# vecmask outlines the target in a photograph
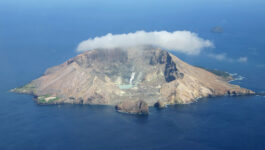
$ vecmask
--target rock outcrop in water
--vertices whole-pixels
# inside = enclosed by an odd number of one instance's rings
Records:
[[[145,101],[141,100],[135,101],[130,100],[126,100],[124,101],[123,101],[116,105],[116,110],[120,112],[134,114],[143,115],[147,115],[149,113],[149,109],[148,105]]]
[[[190,103],[199,98],[212,96],[233,95],[239,95],[254,94],[253,91],[234,85],[227,83],[223,78],[203,69],[189,65],[167,51],[150,47],[139,48],[115,49],[100,49],[87,51],[71,59],[60,65],[48,69],[43,76],[22,87],[12,90],[16,92],[36,95],[38,104],[57,104],[61,103],[84,104],[107,105],[117,105],[118,111],[139,114],[147,112],[146,105],[153,106],[158,102],[163,106],[170,104],[185,104]],[[139,104],[139,99],[143,100]]]
[[[215,26],[217,27],[212,28],[211,32],[214,33],[223,33],[223,28],[219,26]]]

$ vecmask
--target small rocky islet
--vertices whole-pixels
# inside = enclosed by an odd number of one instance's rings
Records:
[[[208,70],[203,68],[193,66],[184,62],[169,52],[158,48],[150,47],[131,47],[129,48],[97,49],[87,51],[67,61],[60,65],[47,69],[43,76],[22,87],[11,90],[13,92],[35,95],[35,99],[38,104],[61,104],[65,103],[76,104],[107,105],[115,106],[116,110],[120,112],[133,114],[146,115],[150,106],[156,106],[163,109],[166,105],[177,104],[187,104],[196,101],[196,99],[206,97],[230,95],[252,95],[255,93],[248,89],[228,83],[231,78],[230,76],[220,76],[220,72]]]
[[[216,26],[212,28],[211,31],[213,33],[223,33],[224,31],[222,27],[220,26]]]

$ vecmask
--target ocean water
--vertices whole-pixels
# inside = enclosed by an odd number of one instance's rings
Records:
[[[208,39],[214,42],[216,48],[204,50],[199,56],[190,56],[178,53],[173,53],[188,63],[213,69],[219,69],[242,76],[244,80],[237,80],[232,83],[260,92],[265,91],[265,2],[260,0],[249,1],[245,0],[238,0],[231,2],[227,0],[221,1],[199,0],[195,2],[190,0],[176,1],[171,0],[161,1],[141,0],[127,1],[115,0],[106,2],[102,0],[93,1],[77,0],[79,1],[45,0],[36,1],[28,0],[0,0],[0,65],[1,69],[0,76],[0,150],[35,149],[41,150],[102,149],[150,150],[163,149],[184,149],[223,150],[248,149],[265,150],[265,96],[204,98],[195,103],[184,105],[174,105],[162,110],[150,108],[150,116],[137,116],[118,113],[110,106],[68,105],[41,106],[36,104],[30,95],[24,95],[7,92],[13,88],[23,85],[42,75],[46,68],[59,64],[76,55],[75,49],[78,43],[86,39],[111,33],[121,33],[134,32],[138,30],[144,30],[148,31],[161,30],[173,31],[178,30],[188,30],[196,33],[201,37]],[[209,53],[226,54],[226,60],[217,60],[208,56]],[[223,33],[211,33],[211,29],[216,26],[220,26],[224,29]],[[238,57],[248,57],[248,62],[237,62]]]

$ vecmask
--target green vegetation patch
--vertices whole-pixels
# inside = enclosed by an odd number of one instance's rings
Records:
[[[58,99],[60,98],[49,95],[42,95],[44,96],[39,96],[37,99],[38,102],[44,104],[49,104],[54,102],[55,101],[60,100]]]
[[[220,76],[226,78],[230,77],[231,75],[228,73],[223,71],[212,69],[205,69],[208,71],[218,76]]]
[[[11,90],[11,92],[24,93],[30,93],[34,92],[35,88],[35,87],[32,83],[28,83],[30,84],[27,84],[24,86],[17,88]]]
[[[230,74],[224,71],[222,71],[214,69],[209,69],[199,66],[195,66],[203,69],[204,69],[216,75],[225,78],[223,79],[227,79],[232,80],[233,78]]]

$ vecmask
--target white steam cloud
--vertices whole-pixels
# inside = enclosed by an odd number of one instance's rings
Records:
[[[204,48],[210,47],[214,47],[213,43],[211,41],[202,39],[195,33],[194,33],[187,31],[173,31],[175,32],[159,31],[150,32],[142,31],[138,31],[134,33],[122,34],[118,34],[114,35],[110,33],[104,36],[99,37],[91,38],[80,43],[77,48],[77,51],[81,52],[84,51],[100,48],[119,48],[117,47],[123,48],[135,46],[151,45],[154,46],[164,49],[169,50],[180,52],[191,55],[199,54]]]

